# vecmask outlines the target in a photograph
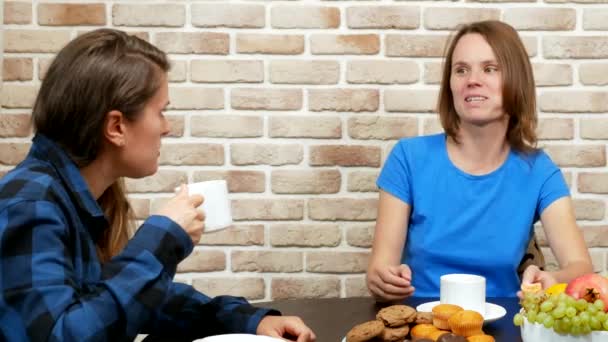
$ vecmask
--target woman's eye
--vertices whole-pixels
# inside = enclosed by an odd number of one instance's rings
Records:
[[[487,73],[493,73],[498,71],[498,68],[496,67],[486,67],[485,70]]]

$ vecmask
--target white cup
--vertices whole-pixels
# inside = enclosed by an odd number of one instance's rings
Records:
[[[486,282],[485,278],[481,276],[469,274],[448,274],[440,277],[440,302],[443,304],[453,304],[458,305],[467,310],[473,310],[478,312],[483,316],[485,316]]]
[[[188,184],[188,193],[192,195],[196,194],[204,196],[204,202],[198,209],[202,209],[205,215],[205,232],[210,232],[226,228],[232,224],[231,206],[228,194],[227,182],[224,180],[212,180],[210,181],[206,181]],[[175,191],[179,191],[178,187]]]

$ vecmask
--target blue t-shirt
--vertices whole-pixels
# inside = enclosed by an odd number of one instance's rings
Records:
[[[492,297],[515,296],[520,284],[517,269],[533,233],[533,225],[539,218],[544,209],[557,199],[569,195],[569,191],[559,169],[543,151],[525,155],[511,150],[505,162],[497,169],[489,174],[478,176],[468,174],[457,168],[448,157],[445,134],[401,139],[387,159],[377,181],[378,187],[411,206],[406,242],[401,261],[412,269],[412,283],[416,290],[414,295],[421,297],[439,297],[439,283],[441,275],[452,273],[464,273],[477,274],[486,277],[486,295]]]

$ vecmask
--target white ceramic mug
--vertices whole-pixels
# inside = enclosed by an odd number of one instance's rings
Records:
[[[188,184],[188,193],[191,195],[196,194],[204,196],[204,202],[198,209],[202,209],[205,215],[205,226],[204,231],[209,232],[219,230],[227,227],[232,224],[231,206],[228,194],[227,182],[224,180],[213,180],[209,181],[206,181]],[[175,191],[179,191],[178,187]]]
[[[483,316],[485,316],[486,282],[485,278],[481,276],[470,274],[448,274],[440,277],[440,302],[442,303],[459,305],[460,306],[467,310],[473,310],[478,312]]]

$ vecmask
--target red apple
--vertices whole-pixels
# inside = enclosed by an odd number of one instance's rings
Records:
[[[600,298],[604,303],[604,311],[608,313],[608,279],[600,275],[592,273],[581,276],[569,282],[566,288],[565,293],[576,299],[582,298],[591,303]]]

